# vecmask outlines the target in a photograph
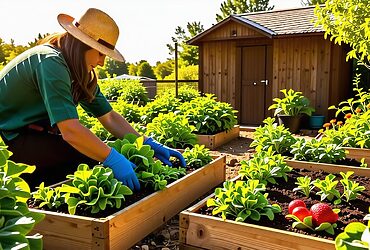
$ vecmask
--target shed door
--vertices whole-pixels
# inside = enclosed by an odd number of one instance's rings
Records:
[[[266,103],[266,89],[268,84],[266,70],[266,60],[267,46],[251,46],[251,47],[242,47],[241,68],[241,105],[240,109],[241,115],[241,123],[249,125],[257,125],[261,124],[265,117]]]

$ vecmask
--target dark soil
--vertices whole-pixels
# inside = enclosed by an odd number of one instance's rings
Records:
[[[268,198],[271,203],[276,203],[280,205],[283,213],[275,214],[275,218],[272,222],[265,217],[260,221],[256,222],[251,220],[246,220],[247,223],[270,227],[287,231],[295,232],[307,235],[334,240],[336,235],[344,230],[345,226],[354,221],[361,221],[367,223],[362,220],[366,214],[362,211],[368,211],[370,204],[370,182],[368,177],[351,176],[350,179],[357,182],[361,185],[365,186],[366,190],[355,200],[353,200],[348,203],[345,201],[338,205],[334,205],[326,200],[322,202],[328,203],[331,207],[340,209],[339,218],[337,222],[336,234],[334,236],[324,232],[316,232],[305,230],[296,229],[292,228],[292,220],[287,220],[284,216],[288,214],[288,206],[289,202],[295,199],[302,199],[306,204],[308,209],[314,204],[321,202],[319,196],[314,193],[319,190],[315,188],[311,193],[310,197],[308,198],[299,193],[291,191],[297,186],[295,183],[298,176],[310,176],[312,180],[319,179],[323,180],[329,174],[322,171],[313,171],[299,169],[295,169],[290,173],[288,175],[288,180],[286,183],[283,179],[277,180],[279,184],[267,184],[266,193],[269,193]],[[204,207],[198,212],[203,214],[212,215],[212,208]],[[340,183],[338,183],[337,188],[341,194],[343,189]],[[341,179],[341,175],[337,175],[337,180]],[[232,220],[235,218],[227,218]]]

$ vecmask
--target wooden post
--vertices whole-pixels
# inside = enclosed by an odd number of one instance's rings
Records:
[[[177,98],[178,94],[178,44],[176,41],[175,46],[175,92],[176,90],[175,95]]]

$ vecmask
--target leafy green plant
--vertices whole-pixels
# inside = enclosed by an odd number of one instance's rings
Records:
[[[31,173],[35,170],[35,166],[31,166],[24,164],[18,164],[10,160],[8,156],[12,155],[0,141],[0,249],[33,249],[38,250],[43,248],[42,237],[40,234],[28,235],[36,224],[44,218],[44,214],[29,211],[26,201],[30,196],[30,189],[28,184],[19,176],[24,173]]]
[[[137,105],[138,104],[129,103],[123,100],[117,100],[117,102],[112,103],[112,105],[113,109],[124,117],[127,121],[131,123],[132,122],[138,123],[141,122],[141,110],[144,108]]]
[[[133,134],[128,134],[122,139],[118,139],[112,142],[108,142],[107,144],[115,149],[136,165],[135,171],[137,174],[139,181],[146,187],[150,187],[155,190],[159,190],[164,189],[168,182],[168,180],[176,180],[182,176],[186,174],[185,168],[175,168],[167,166],[163,166],[159,160],[154,160],[154,152],[149,145],[144,145],[144,136],[139,137]]]
[[[294,160],[315,162],[330,163],[334,163],[345,159],[346,156],[345,151],[340,145],[332,144],[327,143],[326,140],[323,139],[319,141],[315,139],[309,140],[302,138],[298,138],[296,142],[291,147],[291,151],[290,151],[293,155]]]
[[[223,188],[215,188],[215,198],[211,198],[207,200],[207,207],[215,207],[212,212],[213,216],[220,213],[223,219],[230,217],[239,222],[243,222],[249,218],[255,221],[259,221],[262,216],[266,216],[269,220],[274,220],[274,214],[282,212],[279,204],[270,204],[267,199],[268,193],[263,193],[265,190],[265,185],[256,180],[248,180],[247,182],[241,181],[232,182],[228,181],[224,182]]]
[[[274,153],[271,147],[266,151],[262,151],[255,154],[253,158],[247,161],[241,161],[241,166],[239,171],[239,175],[243,178],[250,180],[259,180],[259,182],[266,185],[268,183],[276,184],[276,178],[282,178],[287,182],[287,173],[293,169],[288,166],[283,157],[279,154],[274,154]]]
[[[359,183],[356,182],[349,179],[349,177],[355,172],[351,171],[349,171],[345,173],[344,172],[340,172],[341,177],[342,175],[342,180],[340,180],[340,181],[343,186],[344,190],[343,189],[343,194],[342,197],[343,195],[348,203],[351,200],[357,199],[357,198],[360,194],[358,193],[365,190],[365,188],[364,186],[360,186]]]
[[[294,193],[296,191],[301,193],[307,197],[311,196],[310,195],[311,190],[312,191],[314,187],[313,182],[309,176],[306,176],[302,177],[297,177],[297,182],[294,183],[298,185],[299,186],[293,189]]]
[[[198,90],[189,86],[182,86],[178,89],[178,93],[177,97],[182,103],[185,102],[189,102],[196,98],[200,96],[200,94]]]
[[[234,127],[237,123],[236,115],[237,111],[232,108],[230,104],[223,102],[218,102],[213,94],[206,94],[206,97],[198,97],[189,102],[186,102],[181,105],[176,113],[185,115],[189,121],[189,124],[195,126],[195,133],[198,134],[212,135],[224,131],[228,131]]]
[[[293,136],[289,130],[282,125],[278,125],[275,122],[275,118],[268,117],[262,122],[266,125],[262,126],[259,126],[255,131],[253,135],[254,139],[250,145],[250,147],[255,147],[256,151],[258,152],[262,151],[266,151],[269,147],[272,147],[273,151],[279,154],[284,154],[290,151],[291,144],[295,144],[296,140]]]
[[[64,195],[60,192],[61,188],[59,187],[53,188],[44,186],[44,182],[42,182],[37,189],[32,195],[32,197],[36,202],[40,202],[38,206],[38,207],[43,208],[41,207],[47,206],[49,210],[55,209],[59,208],[62,204],[65,204],[65,199]]]
[[[344,232],[338,234],[336,238],[335,239],[335,246],[337,250],[341,250],[362,249],[369,249],[370,243],[370,229],[369,227],[370,225],[368,221],[367,225],[366,225],[360,222],[351,222],[345,227]],[[367,214],[364,219],[364,220],[370,220],[370,214]]]
[[[159,114],[159,116],[153,119],[151,123],[147,124],[147,128],[146,135],[152,137],[159,142],[167,146],[174,148],[184,149],[188,147],[193,147],[193,145],[197,143],[197,139],[196,135],[192,133],[195,129],[194,126],[190,125],[188,119],[183,115],[176,115],[171,112],[167,114]]]
[[[319,188],[320,191],[317,192],[317,195],[320,195],[322,201],[326,199],[330,200],[331,201],[335,198],[334,204],[338,204],[341,203],[341,196],[338,190],[336,189],[338,182],[339,181],[335,180],[336,176],[332,174],[330,174],[326,176],[324,180],[322,180],[316,179],[313,183],[315,187]]]
[[[177,108],[180,104],[179,99],[176,98],[172,95],[168,95],[170,96],[165,96],[157,97],[154,101],[150,102],[145,106],[141,109],[141,122],[146,125],[147,124],[151,122],[155,117],[159,116],[160,113],[165,114],[169,113],[170,112],[175,112]]]
[[[73,175],[67,175],[67,179],[70,179],[70,182],[62,185],[59,192],[65,193],[65,201],[68,205],[68,210],[70,214],[74,215],[78,206],[84,211],[89,211],[93,214],[106,209],[107,206],[110,207],[120,208],[121,207],[126,195],[131,195],[132,191],[126,186],[116,179],[114,177],[111,169],[100,166],[96,166],[91,170],[87,164],[80,164]]]
[[[186,148],[182,154],[186,161],[188,167],[197,169],[204,166],[212,161],[212,158],[210,154],[210,150],[203,145],[195,144],[193,148]]]
[[[304,96],[303,96],[302,92],[292,90],[292,89],[287,90],[285,89],[279,90],[284,94],[284,98],[274,98],[273,100],[275,103],[270,106],[268,110],[275,109],[274,116],[277,116],[278,114],[296,116],[301,114],[305,114],[309,116],[311,116],[315,109],[309,106],[310,104],[309,99]]]

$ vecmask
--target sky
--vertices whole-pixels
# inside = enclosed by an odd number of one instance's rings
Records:
[[[153,67],[157,61],[165,62],[170,56],[166,44],[171,43],[171,38],[174,34],[177,26],[186,27],[187,22],[201,22],[206,30],[216,23],[216,13],[220,13],[220,8],[221,4],[225,0],[136,0],[132,1],[124,0],[13,0],[0,0],[2,25],[0,27],[0,36],[6,43],[10,43],[10,39],[14,39],[15,45],[26,45],[37,37],[39,33],[44,34],[64,31],[58,23],[56,18],[59,13],[67,14],[78,20],[88,8],[92,7],[100,9],[109,14],[116,22],[120,30],[120,35],[116,47],[124,56],[128,62],[133,63],[142,60],[147,60]],[[301,0],[270,0],[270,4],[275,6],[274,10],[301,7]]]

